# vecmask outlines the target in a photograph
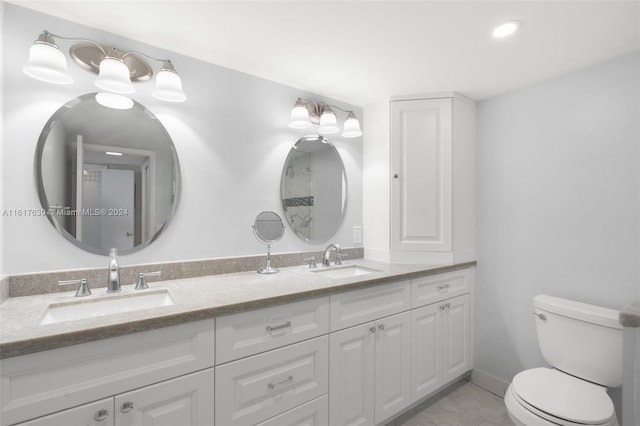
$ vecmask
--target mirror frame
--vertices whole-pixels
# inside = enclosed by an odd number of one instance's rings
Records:
[[[34,175],[37,192],[44,214],[60,235],[77,247],[88,252],[101,255],[109,256],[109,249],[105,250],[91,246],[77,239],[58,223],[55,216],[51,214],[52,210],[45,191],[41,170],[42,166],[42,157],[46,141],[51,131],[62,118],[64,114],[74,107],[87,100],[95,98],[96,93],[88,93],[74,98],[68,101],[54,112],[44,125],[37,142],[34,163]],[[137,252],[148,246],[155,241],[167,227],[174,217],[179,203],[181,191],[181,170],[179,160],[175,146],[171,137],[161,121],[150,110],[140,103],[132,99],[134,103],[133,108],[138,108],[145,114],[157,121],[160,131],[166,136],[173,161],[174,185],[174,198],[167,218],[159,229],[148,239],[130,249],[118,249],[118,253],[123,255]]]
[[[279,194],[280,206],[286,223],[296,236],[298,238],[302,241],[310,245],[323,244],[330,240],[341,228],[345,218],[348,206],[348,186],[347,171],[344,162],[340,153],[335,145],[322,135],[313,134],[300,137],[290,148],[283,164],[279,189]],[[331,235],[321,239],[307,239],[300,235],[289,220],[284,204],[284,200],[282,191],[286,174],[289,157],[292,151],[299,142],[310,139],[314,139],[331,147],[337,155],[340,162],[345,189],[344,190],[344,201],[342,207],[342,215],[336,228]]]

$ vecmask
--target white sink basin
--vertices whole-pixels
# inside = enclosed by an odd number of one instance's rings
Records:
[[[381,272],[379,270],[357,265],[345,265],[341,266],[326,268],[320,267],[317,269],[310,270],[314,273],[331,278],[344,278],[365,275],[377,272]]]
[[[157,290],[141,292],[140,293],[118,294],[92,299],[93,295],[77,300],[63,302],[50,303],[39,323],[42,325],[102,316],[111,314],[135,311],[139,310],[172,305],[176,304],[166,288]]]

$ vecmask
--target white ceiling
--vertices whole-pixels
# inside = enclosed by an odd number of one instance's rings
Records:
[[[640,1],[405,1],[394,0],[384,1],[267,1],[157,1],[35,1],[18,0],[9,2],[200,59],[205,61],[362,106],[395,95],[449,91],[456,91],[476,99],[483,99],[640,49]],[[522,30],[510,39],[495,40],[489,35],[494,26],[512,18],[523,22]]]

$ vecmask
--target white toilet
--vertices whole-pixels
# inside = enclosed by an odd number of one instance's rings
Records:
[[[622,385],[622,327],[618,322],[618,311],[545,295],[534,297],[534,313],[539,344],[543,357],[553,368],[534,368],[517,373],[505,394],[505,404],[510,417],[517,426],[591,425],[618,426],[613,404],[606,391],[607,387],[614,387]]]

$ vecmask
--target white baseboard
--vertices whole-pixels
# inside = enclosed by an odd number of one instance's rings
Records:
[[[508,387],[509,383],[503,380],[484,371],[476,369],[472,369],[471,382],[476,385],[494,394],[503,398],[505,394]]]

